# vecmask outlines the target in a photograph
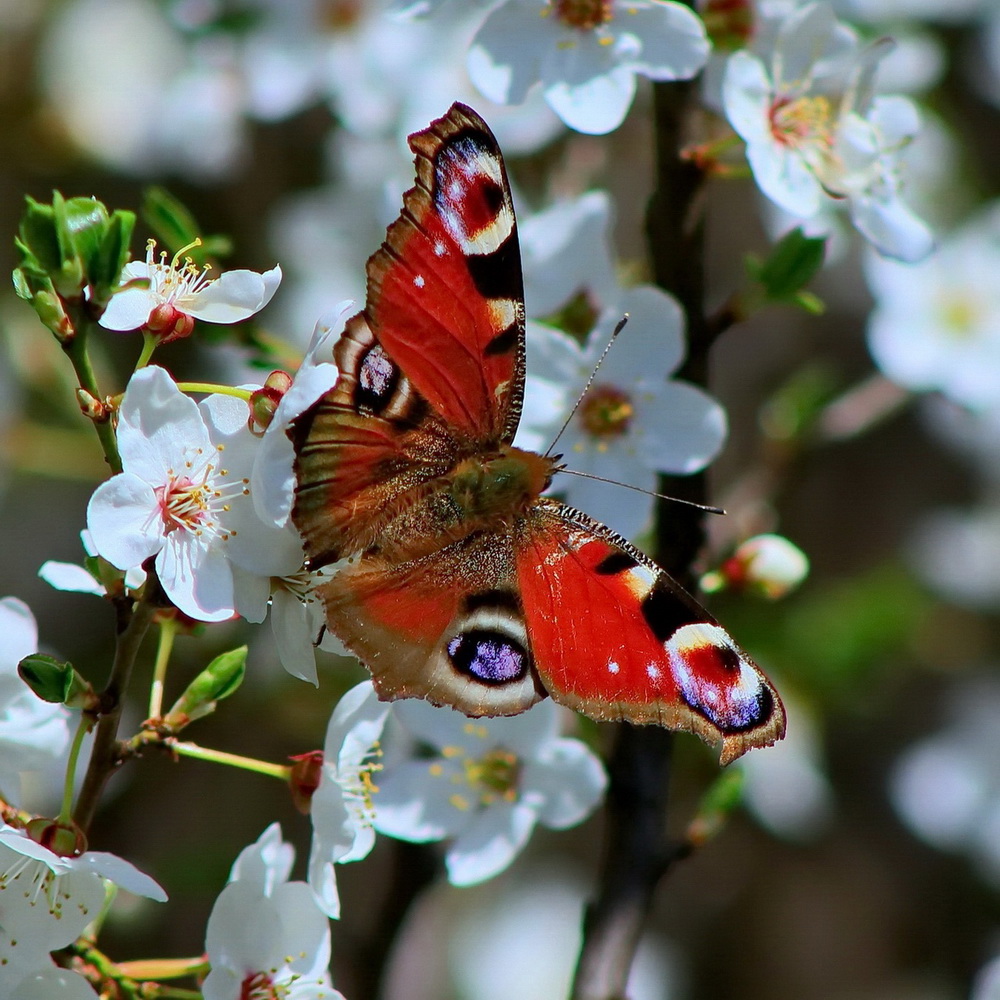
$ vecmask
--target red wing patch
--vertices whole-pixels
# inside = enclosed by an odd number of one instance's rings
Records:
[[[481,117],[458,103],[443,117],[409,139],[416,156],[417,185],[405,194],[403,215],[389,227],[384,245],[369,261],[367,320],[385,351],[437,413],[459,433],[472,442],[512,441],[520,410],[523,382],[524,308],[520,255],[512,203],[500,149]]]
[[[372,555],[341,571],[318,591],[326,607],[328,625],[371,671],[377,692],[382,698],[423,697],[437,704],[448,704],[472,716],[519,714],[543,697],[532,668],[525,627],[510,568],[510,539],[503,534],[477,534],[419,559],[400,564]]]
[[[657,722],[670,728],[692,731],[711,743],[722,740],[721,762],[728,763],[752,747],[770,745],[784,734],[784,711],[778,695],[762,672],[695,600],[685,593],[666,573],[625,542],[579,513],[554,502],[543,501],[531,515],[524,543],[518,548],[517,565],[530,645],[539,679],[554,699],[597,719]]]

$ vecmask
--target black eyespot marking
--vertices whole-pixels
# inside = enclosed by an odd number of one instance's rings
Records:
[[[666,642],[679,627],[691,623],[692,617],[686,606],[658,580],[641,603],[641,610],[647,624],[658,641]]]
[[[717,703],[692,699],[682,692],[682,698],[692,709],[706,718],[725,735],[749,731],[758,728],[770,718],[774,709],[774,703],[771,691],[765,686],[761,686],[754,696],[748,699],[726,698]]]
[[[448,656],[456,670],[483,684],[497,686],[508,684],[522,679],[528,671],[528,654],[522,645],[511,637],[499,631],[482,629],[472,629],[461,633],[450,640],[447,645]]]
[[[522,609],[519,597],[513,592],[505,590],[489,590],[467,595],[463,601],[463,609],[466,615],[484,607],[499,608],[520,614]]]
[[[523,287],[520,254],[516,231],[512,231],[494,252],[483,254],[471,254],[466,257],[466,263],[477,291],[487,298],[503,298],[519,301],[523,296]]]
[[[484,352],[485,356],[496,356],[508,353],[517,346],[520,331],[518,325],[514,324],[492,338],[486,346]]]
[[[638,565],[638,561],[633,557],[624,551],[616,551],[605,557],[600,563],[595,566],[595,572],[601,575],[616,575],[620,573],[631,569]]]
[[[492,211],[494,216],[498,215],[505,202],[504,190],[501,186],[490,179],[484,179],[480,187],[480,191],[485,202],[488,208]]]
[[[358,366],[357,389],[355,395],[355,403],[359,409],[364,409],[377,413],[385,409],[393,397],[399,383],[399,370],[385,352],[380,344],[374,343],[362,357]]]

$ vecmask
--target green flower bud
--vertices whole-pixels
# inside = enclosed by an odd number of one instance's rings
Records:
[[[178,730],[192,721],[212,713],[216,709],[217,702],[233,694],[241,685],[245,675],[245,666],[248,649],[246,645],[219,655],[195,678],[162,720],[166,726]]]

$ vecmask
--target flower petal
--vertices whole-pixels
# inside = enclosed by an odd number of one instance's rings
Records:
[[[534,759],[525,761],[521,779],[521,796],[524,801],[534,804],[540,823],[554,829],[565,829],[581,822],[598,806],[607,786],[608,778],[601,760],[580,740],[564,738],[550,741]]]
[[[38,576],[55,589],[67,592],[89,593],[98,596],[104,596],[105,588],[85,569],[77,564],[48,560],[39,568]]]
[[[659,2],[647,5],[627,3],[612,23],[612,30],[621,26],[621,33],[629,37],[616,45],[620,50],[626,47],[621,42],[626,41],[636,54],[624,57],[623,62],[638,72],[654,80],[675,80],[692,78],[705,65],[711,48],[703,21],[689,8],[676,2]]]
[[[616,66],[606,72],[572,83],[555,72],[547,72],[544,77],[544,97],[551,107],[568,126],[584,134],[606,134],[619,127],[624,120],[633,101],[636,89],[635,74],[624,66]]]
[[[543,7],[535,0],[509,0],[496,6],[486,18],[473,39],[469,50],[467,67],[470,79],[485,97],[499,104],[519,104],[524,100],[530,87],[537,82],[541,57],[547,46],[555,44],[551,27],[539,14]]]
[[[262,274],[248,270],[227,271],[193,295],[178,299],[176,304],[178,309],[198,319],[208,322],[226,324],[242,321],[264,308],[274,295],[282,276],[280,267],[276,267]]]
[[[528,841],[537,819],[534,809],[519,803],[498,802],[476,815],[446,852],[445,859],[449,882],[457,886],[468,886],[491,878],[507,868]]]
[[[159,303],[159,298],[151,288],[127,288],[113,295],[99,321],[99,325],[109,330],[123,332],[139,329],[147,322],[152,311]]]
[[[97,552],[119,569],[126,570],[139,565],[146,559],[160,551],[165,541],[164,526],[156,496],[148,482],[127,472],[115,476],[98,487],[88,503],[87,514],[88,527]]]
[[[87,852],[71,862],[74,869],[80,871],[90,871],[108,879],[126,891],[164,903],[168,898],[166,893],[158,883],[129,862],[112,854],[104,852]]]
[[[318,682],[314,644],[315,637],[307,606],[294,594],[279,586],[273,594],[271,604],[271,624],[281,664],[288,673],[316,686]]]

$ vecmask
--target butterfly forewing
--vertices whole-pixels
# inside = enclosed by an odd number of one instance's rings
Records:
[[[402,216],[389,227],[385,244],[369,261],[367,318],[379,342],[420,393],[459,435],[481,444],[513,440],[523,393],[524,314],[521,263],[512,202],[502,157],[493,134],[474,111],[457,103],[446,116],[409,139],[416,156],[417,184],[405,195]]]

